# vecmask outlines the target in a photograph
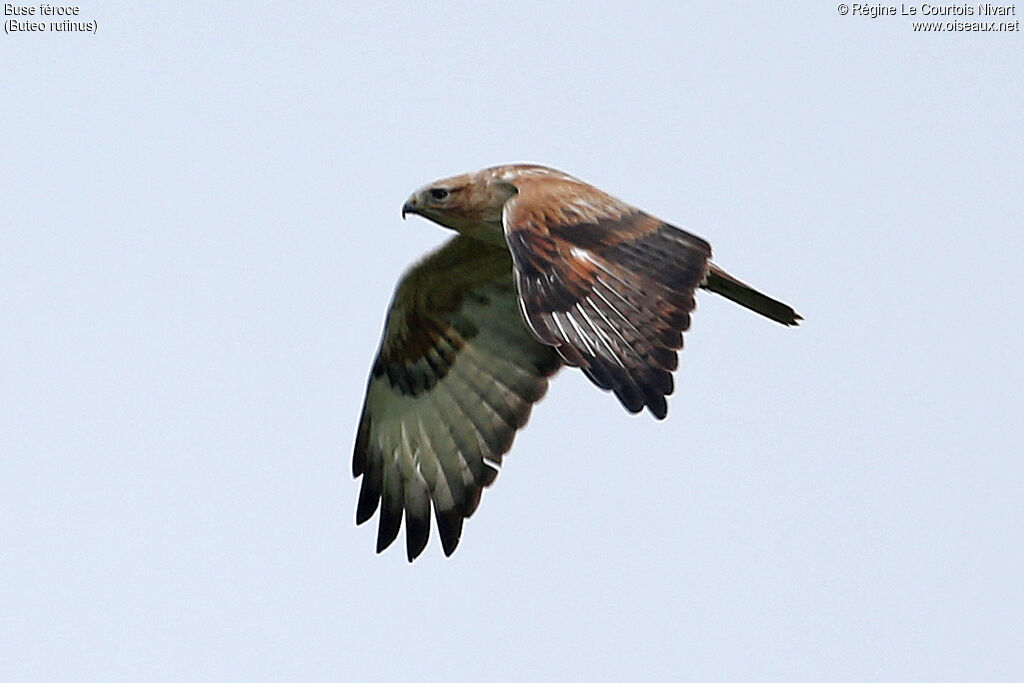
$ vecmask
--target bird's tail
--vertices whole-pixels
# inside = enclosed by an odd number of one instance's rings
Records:
[[[802,318],[793,308],[786,304],[771,298],[763,294],[728,274],[711,263],[707,276],[701,287],[721,295],[749,309],[784,325],[789,326],[797,325]]]

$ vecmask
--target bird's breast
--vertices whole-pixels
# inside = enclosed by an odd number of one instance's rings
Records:
[[[501,224],[493,224],[489,222],[479,221],[465,221],[467,222],[457,224],[451,227],[460,233],[468,237],[496,246],[500,246],[507,249],[507,243],[505,239],[503,228]]]

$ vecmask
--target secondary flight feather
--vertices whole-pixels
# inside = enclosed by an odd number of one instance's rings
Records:
[[[548,379],[562,364],[579,368],[598,387],[611,391],[631,414],[647,409],[658,420],[667,416],[667,396],[674,391],[673,376],[699,288],[711,290],[783,325],[796,325],[801,317],[789,306],[756,291],[712,264],[710,244],[560,171],[536,165],[506,165],[444,179],[421,187],[405,203],[401,213],[420,215],[461,234],[408,271],[397,287],[387,318],[381,346],[370,375],[353,458],[353,476],[362,477],[356,520],[361,525],[379,509],[377,552],[393,543],[405,518],[407,559],[414,560],[426,546],[433,511],[445,555],[451,555],[459,541],[464,520],[475,511],[483,488],[492,483],[517,431],[525,425],[532,407],[546,392]]]

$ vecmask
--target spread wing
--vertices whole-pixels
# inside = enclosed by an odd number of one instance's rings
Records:
[[[554,346],[566,364],[578,367],[599,387],[612,391],[630,412],[637,413],[645,407],[659,420],[667,414],[666,396],[674,390],[672,374],[678,363],[677,351],[682,347],[682,332],[689,328],[695,290],[706,277],[711,251],[707,242],[645,213],[569,176],[527,176],[508,180],[519,191],[504,205],[503,220],[506,238],[514,260],[516,281],[525,318],[539,339]]]
[[[380,552],[396,539],[404,513],[408,560],[413,561],[425,547],[430,531],[430,512],[433,508],[445,555],[450,555],[458,545],[463,523],[476,509],[483,489],[494,481],[503,456],[510,448],[516,431],[525,425],[533,405],[546,393],[547,379],[561,364],[554,350],[536,340],[524,324],[517,304],[509,252],[459,235],[410,270],[399,283],[388,314],[380,350],[373,365],[354,450],[353,475],[362,478],[356,516],[357,525],[367,521],[380,508],[376,551]]]

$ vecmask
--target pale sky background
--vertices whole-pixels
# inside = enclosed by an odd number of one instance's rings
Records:
[[[1024,472],[1021,427],[1024,186],[1024,35],[913,33],[909,18],[840,16],[834,3],[730,5],[547,3],[89,3],[80,5],[98,33],[0,35],[0,321],[0,680],[21,680],[778,680],[1002,680],[1024,678]],[[351,449],[366,379],[392,288],[406,266],[449,235],[421,219],[399,220],[400,205],[412,189],[438,177],[510,161],[535,161],[566,170],[711,241],[718,263],[801,311],[805,325],[787,330],[709,294],[701,294],[666,422],[631,416],[574,370],[558,376],[448,560],[436,537],[412,566],[400,541],[380,557],[374,553],[375,523],[355,528]]]

